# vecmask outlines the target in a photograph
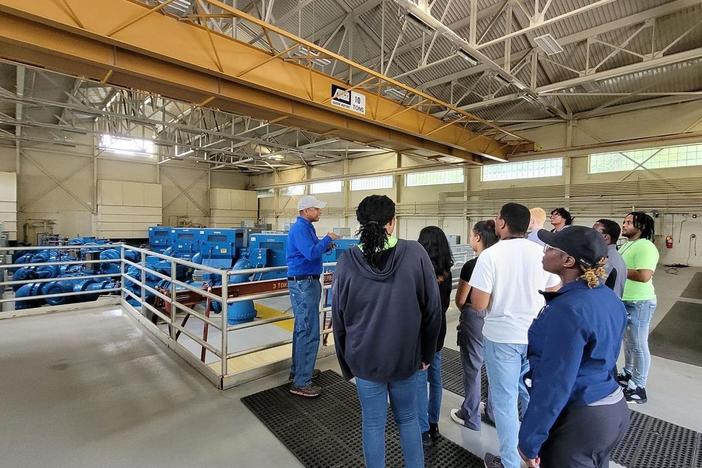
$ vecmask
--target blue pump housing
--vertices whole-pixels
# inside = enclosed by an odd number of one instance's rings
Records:
[[[159,253],[163,253],[167,249],[173,246],[175,242],[175,232],[173,232],[173,228],[166,226],[152,226],[148,228],[149,250]]]
[[[201,256],[203,265],[221,269],[231,269],[247,242],[247,230],[238,228],[207,228],[199,230],[198,243],[199,252]]]

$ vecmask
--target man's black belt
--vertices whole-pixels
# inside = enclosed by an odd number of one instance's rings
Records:
[[[319,280],[320,276],[321,275],[297,275],[295,276],[288,276],[287,279],[290,280],[296,281],[309,280]]]

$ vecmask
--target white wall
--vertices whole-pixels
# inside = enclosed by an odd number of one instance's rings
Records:
[[[17,193],[16,174],[13,172],[0,172],[0,231],[4,231],[8,232],[9,240],[16,240],[17,234],[17,205],[16,207]]]

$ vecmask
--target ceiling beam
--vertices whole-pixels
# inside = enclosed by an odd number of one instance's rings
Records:
[[[552,93],[556,91],[577,86],[587,82],[597,81],[614,78],[668,65],[697,59],[702,57],[702,48],[698,48],[682,52],[616,68],[550,84],[536,88],[536,93]],[[510,94],[480,102],[474,103],[459,107],[459,109],[470,112],[479,109],[516,100],[522,97],[520,94]]]
[[[662,17],[693,6],[700,6],[700,0],[677,0],[672,2],[656,7],[619,19],[560,38],[556,38],[557,42],[563,47],[584,41],[591,37],[595,37],[605,33],[624,28],[647,21],[651,19]],[[484,72],[488,67],[481,65],[474,67],[433,80],[426,82],[423,89],[427,89],[476,74]],[[524,50],[512,53],[512,61],[516,62],[522,59],[531,49]],[[505,58],[504,56],[494,60],[499,66],[505,67]]]

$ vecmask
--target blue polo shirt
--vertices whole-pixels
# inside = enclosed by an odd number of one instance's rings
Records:
[[[320,240],[317,236],[314,227],[311,222],[302,217],[298,217],[296,221],[291,227],[289,231],[286,249],[287,256],[288,276],[311,275],[320,275],[322,271],[322,255],[328,248],[331,242],[331,238],[326,236]]]
[[[529,404],[520,429],[519,438],[519,447],[526,456],[533,458],[537,457],[543,443],[547,440],[550,430],[566,406],[586,406],[603,399],[619,388],[615,378],[617,360],[626,324],[626,312],[622,302],[611,289],[603,285],[590,289],[584,281],[579,280],[565,285],[557,293],[542,293],[546,299],[546,305],[531,325],[528,335],[528,355],[530,371],[527,375],[532,381]]]

